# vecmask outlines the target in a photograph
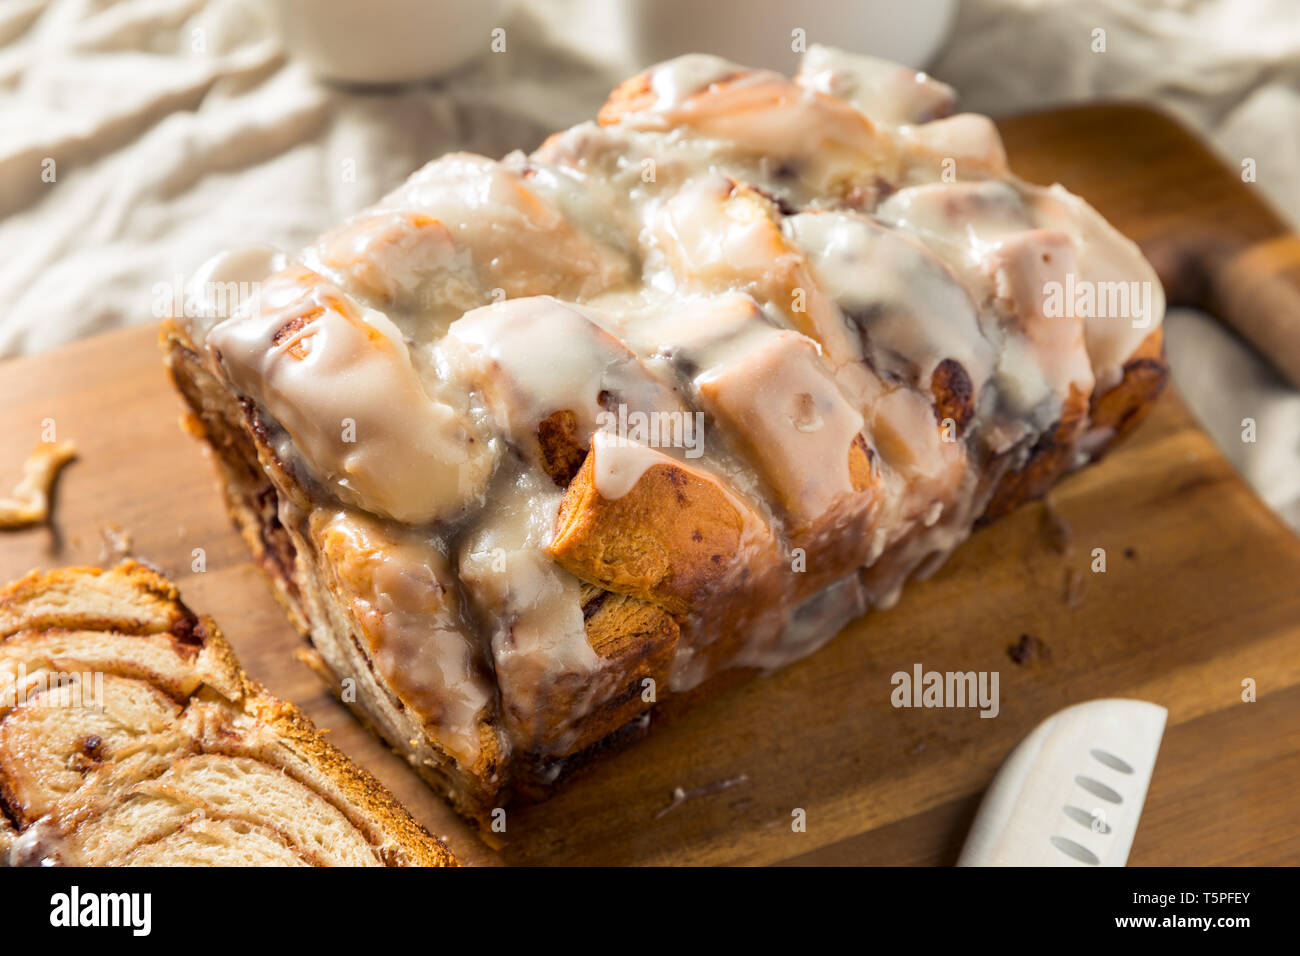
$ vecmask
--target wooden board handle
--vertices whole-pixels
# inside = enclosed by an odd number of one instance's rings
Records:
[[[1205,249],[1200,259],[1207,279],[1205,308],[1219,317],[1252,344],[1283,376],[1292,386],[1300,388],[1300,237],[1293,233],[1281,233],[1275,237],[1249,244],[1239,249]]]
[[[1300,237],[1251,186],[1235,181],[1225,169],[1208,211],[1195,217],[1171,217],[1138,238],[1164,283],[1170,304],[1192,306],[1212,314],[1252,345],[1293,387],[1300,388]]]

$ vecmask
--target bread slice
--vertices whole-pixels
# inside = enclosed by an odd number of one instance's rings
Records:
[[[331,746],[296,707],[278,700],[245,674],[215,623],[190,611],[164,576],[130,560],[112,569],[72,568],[28,575],[0,591],[0,861],[10,865],[348,865],[455,866],[448,849],[425,832],[379,783]]]

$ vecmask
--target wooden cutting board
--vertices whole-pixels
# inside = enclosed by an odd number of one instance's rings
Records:
[[[1070,703],[1106,696],[1138,697],[1167,706],[1170,721],[1130,860],[1134,864],[1300,863],[1300,825],[1293,810],[1300,783],[1300,542],[1254,497],[1173,394],[1166,394],[1147,423],[1104,463],[1069,478],[1050,496],[1057,520],[1036,504],[975,535],[934,579],[913,584],[897,607],[854,623],[823,651],[783,671],[667,708],[646,740],[592,767],[548,803],[510,811],[504,849],[488,850],[400,761],[366,733],[293,655],[301,645],[226,520],[203,449],[177,427],[181,407],[163,377],[152,328],[136,327],[0,366],[0,486],[13,482],[47,419],[82,452],[58,484],[54,526],[0,535],[0,578],[9,579],[32,568],[107,560],[104,530],[115,527],[130,535],[131,551],[168,572],[194,608],[216,616],[249,670],[276,694],[299,702],[340,747],[382,779],[427,826],[472,862],[948,864],[955,860],[982,794],[1003,758],[1036,723]],[[1013,165],[1029,179],[1064,181],[1184,271],[1171,236],[1192,235],[1214,203],[1242,186],[1184,133],[1142,111],[1116,108],[1048,114],[1005,124]],[[972,709],[894,709],[890,676],[919,664],[929,670],[999,672],[1000,713],[984,720]],[[1278,241],[1266,226],[1234,206],[1220,221],[1233,242]],[[1157,204],[1197,163],[1195,194]],[[1257,703],[1241,700],[1246,678],[1257,682]],[[206,554],[204,573],[190,571],[198,547]],[[1009,649],[1021,644],[1037,652],[1017,662]],[[1106,572],[1091,569],[1098,548],[1105,550]],[[791,825],[799,810],[807,821],[801,832]]]

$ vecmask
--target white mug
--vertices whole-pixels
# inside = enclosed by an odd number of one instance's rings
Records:
[[[324,79],[363,84],[381,84],[414,81],[441,75],[490,50],[493,28],[500,27],[505,0],[268,0],[273,18],[288,52],[306,62],[313,72]]]
[[[713,53],[745,66],[770,68],[789,74],[797,69],[799,49],[817,43],[891,60],[920,69],[934,56],[946,38],[956,10],[956,0],[761,0],[623,0],[627,11],[628,44],[637,69],[688,52]]]

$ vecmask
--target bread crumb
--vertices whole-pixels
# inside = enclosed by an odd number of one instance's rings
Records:
[[[109,567],[131,556],[133,551],[133,540],[129,532],[124,531],[121,527],[115,524],[109,524],[100,528],[101,542],[99,561],[102,566]]]
[[[747,782],[748,774],[741,774],[736,777],[723,780],[688,790],[678,786],[672,791],[670,803],[655,814],[655,820],[660,819],[692,798],[715,794]]]
[[[1068,568],[1065,573],[1064,582],[1064,601],[1069,608],[1076,608],[1081,604],[1086,590],[1086,581],[1083,575],[1078,569]]]
[[[1071,550],[1074,535],[1072,527],[1059,513],[1049,498],[1044,498],[1041,519],[1042,528],[1049,544],[1057,553],[1066,554]]]
[[[1008,647],[1007,652],[1013,661],[1019,665],[1031,664],[1038,661],[1049,661],[1051,657],[1050,650],[1042,640],[1031,634],[1025,633],[1020,635],[1017,643]]]
[[[77,456],[75,445],[69,442],[38,444],[26,460],[23,477],[9,497],[0,499],[0,529],[13,530],[48,523],[50,516],[50,494],[59,471]]]

